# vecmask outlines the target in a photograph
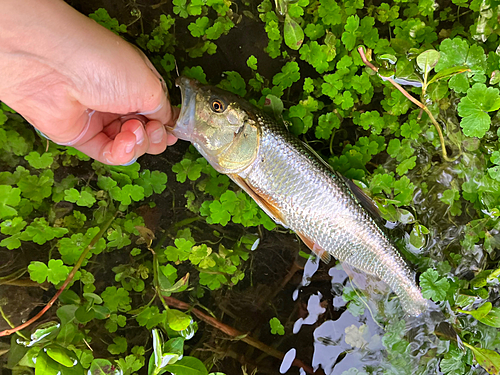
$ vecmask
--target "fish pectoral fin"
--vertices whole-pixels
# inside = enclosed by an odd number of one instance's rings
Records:
[[[331,260],[331,255],[325,250],[319,246],[313,241],[303,234],[299,232],[296,232],[296,233],[311,251],[317,255],[325,264],[328,264]]]
[[[289,228],[282,214],[280,209],[277,204],[273,202],[271,198],[263,194],[257,192],[255,188],[250,185],[246,180],[239,176],[235,174],[228,174],[229,177],[235,182],[258,204],[261,209],[277,223],[287,228]]]

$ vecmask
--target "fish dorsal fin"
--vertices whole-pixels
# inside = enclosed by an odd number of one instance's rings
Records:
[[[326,162],[316,151],[311,148],[307,143],[303,142],[304,147],[313,155],[330,171],[336,176],[340,179],[344,181],[349,189],[356,198],[363,208],[369,212],[375,219],[381,219],[381,214],[378,208],[372,199],[358,186],[351,180],[334,170],[331,165]]]
[[[277,223],[287,228],[289,227],[281,212],[281,210],[277,204],[269,197],[256,190],[248,181],[236,174],[228,174],[229,177],[236,183],[258,204],[261,209]]]
[[[381,215],[380,211],[374,201],[357,185],[351,180],[343,176],[342,176],[344,180],[348,186],[363,208],[367,210],[373,217],[377,219],[381,219]]]
[[[319,246],[312,240],[302,233],[298,232],[296,232],[296,233],[311,251],[317,255],[325,264],[328,264],[331,260],[331,256],[327,251],[323,249]]]

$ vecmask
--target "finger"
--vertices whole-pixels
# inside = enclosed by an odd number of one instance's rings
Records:
[[[154,154],[154,155],[162,153],[166,149],[167,145],[167,139],[168,141],[167,133],[164,126],[158,121],[154,120],[146,123],[146,130],[147,136],[149,140],[149,147],[146,152],[150,154]]]
[[[121,119],[116,119],[110,123],[103,128],[102,132],[107,135],[110,139],[114,139],[119,132],[120,134],[122,123]]]
[[[148,137],[144,126],[144,122],[140,121],[137,119],[132,119],[123,123],[121,128],[121,132],[128,133],[133,133],[135,136],[135,144],[128,145],[129,150],[132,146],[136,159],[146,153],[150,146]]]
[[[105,164],[114,165],[122,165],[128,163],[136,158],[134,149],[136,138],[135,134],[131,132],[124,132],[118,133],[114,139],[110,139],[105,133],[101,132],[83,144],[74,146],[74,147],[92,158]]]
[[[168,90],[165,82],[163,78],[143,52],[140,49],[136,48],[137,51],[140,55],[147,66],[151,71],[152,75],[160,84],[163,95],[159,98],[158,106],[150,111],[145,110],[138,113],[145,115],[151,120],[157,120],[164,124],[169,126],[173,126],[178,115],[173,108],[170,103]],[[149,87],[154,87],[155,83],[153,78],[153,81],[148,81],[151,86]],[[148,77],[151,78],[151,75]]]

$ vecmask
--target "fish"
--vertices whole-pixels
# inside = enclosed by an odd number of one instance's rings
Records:
[[[338,174],[311,149],[288,131],[283,123],[277,121],[241,97],[212,86],[202,84],[195,80],[182,76],[176,79],[176,85],[181,89],[182,101],[181,109],[177,122],[169,131],[178,138],[191,142],[201,155],[219,172],[227,175],[248,194],[276,223],[294,231],[311,250],[327,263],[332,255],[338,260],[384,281],[399,298],[404,312],[412,316],[418,316],[427,310],[428,304],[414,280],[414,276],[402,257],[384,232],[364,207],[344,178]]]

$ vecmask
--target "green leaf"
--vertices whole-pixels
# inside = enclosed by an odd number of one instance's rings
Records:
[[[35,202],[41,202],[45,198],[49,197],[52,192],[52,186],[54,182],[54,174],[52,170],[47,169],[42,172],[39,176],[32,175],[28,175],[21,178],[18,183],[18,186],[21,190],[23,196]]]
[[[188,29],[190,30],[192,36],[195,37],[200,37],[204,35],[205,35],[205,31],[207,30],[209,24],[209,20],[208,17],[200,17],[202,18],[197,18],[195,22],[188,25]]]
[[[167,323],[170,328],[175,331],[181,331],[185,329],[191,324],[192,318],[188,315],[184,313],[181,311],[173,309],[169,309],[168,311],[167,309]]]
[[[172,2],[174,6],[173,9],[174,13],[178,15],[183,18],[187,18],[189,15],[187,11],[187,0],[173,0]]]
[[[201,173],[203,166],[195,161],[186,158],[177,163],[172,167],[172,171],[177,174],[176,178],[178,182],[184,183],[188,177],[192,181],[194,181],[201,177]]]
[[[481,83],[476,83],[467,92],[467,96],[463,97],[458,106],[458,113],[463,118],[460,123],[465,135],[471,137],[477,137],[482,138],[490,128],[491,119],[487,112],[495,111],[500,109],[500,99],[499,90],[485,85]]]
[[[420,276],[420,284],[424,298],[430,298],[437,302],[438,301],[444,301],[446,297],[447,292],[450,287],[449,281],[445,278],[440,278],[438,272],[432,269],[429,269]]]
[[[166,314],[164,313],[160,313],[158,307],[154,306],[150,306],[142,310],[136,317],[136,319],[140,326],[146,326],[147,329],[150,330],[154,327],[158,326],[160,324],[165,322]]]
[[[446,79],[465,72],[470,70],[468,69],[470,68],[463,66],[455,66],[457,67],[453,67],[447,68],[434,75],[428,82],[428,86],[432,83],[442,79]]]
[[[485,324],[493,327],[500,328],[500,308],[493,308],[491,302],[486,302],[477,309],[472,311],[468,311],[457,309],[459,312],[471,315],[476,319]]]
[[[321,45],[315,41],[310,41],[302,46],[299,50],[301,59],[309,63],[315,68],[318,73],[323,73],[330,69],[328,61],[333,60],[328,58],[327,51],[328,47],[325,45]]]
[[[346,24],[344,27],[345,31],[342,34],[341,39],[345,46],[349,51],[354,49],[358,33],[359,24],[360,20],[357,15],[352,15],[347,18]]]
[[[14,207],[18,206],[21,200],[20,196],[21,190],[18,188],[13,188],[12,186],[4,185],[0,185],[0,219],[11,217],[17,215],[17,211]]]
[[[128,291],[122,288],[117,289],[117,288],[113,286],[111,287],[107,287],[106,290],[101,293],[102,298],[106,307],[108,307],[111,312],[116,312],[117,310],[124,311],[129,311],[131,307],[130,306],[131,299],[130,299]]]
[[[20,233],[25,227],[27,223],[20,217],[15,217],[14,219],[10,220],[4,220],[4,221],[0,223],[0,229],[1,233],[8,235],[14,235]]]
[[[57,345],[50,345],[46,347],[45,346],[44,350],[50,358],[62,365],[66,367],[73,367],[78,361],[74,353],[64,348]]]
[[[478,348],[468,344],[467,342],[462,343],[473,352],[476,360],[478,364],[482,367],[490,374],[496,374],[500,373],[500,354],[493,350],[488,349],[484,348]]]
[[[320,0],[320,5],[318,10],[318,14],[321,18],[323,23],[326,25],[339,25],[342,21],[342,14],[341,9],[335,0]]]
[[[272,334],[284,335],[285,333],[284,327],[281,323],[278,318],[274,317],[268,322],[270,323],[271,331]]]
[[[358,294],[352,287],[347,286],[343,288],[342,298],[347,304],[348,302],[347,308],[352,315],[356,317],[363,315],[366,306],[360,298]]]
[[[89,18],[94,20],[101,25],[118,35],[120,33],[127,33],[127,26],[123,24],[120,25],[117,19],[110,17],[106,9],[102,8],[98,8],[94,13],[89,14]]]
[[[301,46],[303,42],[304,38],[304,32],[298,22],[296,21],[287,14],[285,18],[284,29],[284,36],[285,44],[290,48],[294,50],[298,50]]]
[[[38,152],[32,151],[26,157],[25,155],[25,160],[27,160],[32,167],[36,169],[43,169],[47,168],[51,166],[54,160],[51,153],[43,153],[41,156]]]
[[[174,374],[179,375],[208,375],[208,371],[202,362],[198,359],[194,357],[186,356],[174,364],[171,364],[165,367],[166,370]]]
[[[53,284],[56,285],[65,280],[69,274],[71,268],[64,265],[62,260],[58,259],[49,259],[48,265],[47,280]]]
[[[30,278],[34,281],[40,283],[40,284],[45,282],[48,274],[48,268],[46,264],[38,261],[32,261],[28,267],[28,269],[30,273]]]
[[[440,58],[434,69],[438,73],[446,69],[459,66],[464,66],[469,68],[470,72],[463,74],[453,76],[449,82],[449,87],[458,92],[466,92],[469,87],[469,78],[479,82],[484,82],[485,78],[484,74],[486,69],[486,57],[483,50],[480,46],[476,45],[469,46],[468,41],[458,38],[452,39],[444,39],[440,46]]]
[[[242,97],[246,96],[246,83],[245,81],[238,72],[230,71],[225,71],[226,78],[220,82],[217,86],[223,89],[231,92]]]
[[[209,209],[210,207],[210,219],[211,217],[213,223],[217,224],[217,223],[222,225],[223,226],[227,225],[231,218],[231,215],[228,210],[220,201],[217,200],[210,203]]]
[[[251,55],[247,60],[247,66],[251,69],[255,71],[257,70],[257,58],[253,55]]]
[[[72,188],[64,191],[65,195],[64,199],[70,202],[75,203],[79,206],[89,207],[89,208],[93,206],[93,205],[96,201],[94,195],[85,190],[78,192],[78,190]]]
[[[42,245],[51,240],[57,238],[64,236],[69,230],[65,228],[57,228],[49,226],[46,220],[42,217],[43,218],[36,218],[25,230],[21,235],[20,239],[24,241],[32,241],[38,244],[38,245]]]
[[[121,373],[109,360],[100,358],[97,358],[92,361],[91,366],[90,366],[88,375],[120,375]]]
[[[440,55],[438,51],[431,49],[423,52],[417,56],[416,61],[418,66],[424,74],[424,76],[428,76],[427,75],[436,65],[439,59]]]
[[[463,359],[464,355],[463,350],[459,349],[456,345],[452,344],[448,352],[444,356],[440,363],[440,368],[443,373],[453,375],[460,375],[465,373],[465,364]]]
[[[486,315],[480,319],[479,319],[482,323],[492,327],[500,328],[500,308],[496,307],[494,307],[489,311],[487,315]]]
[[[36,358],[35,370],[35,374],[54,375],[60,375],[60,367],[64,367],[59,364],[53,360],[45,353],[42,350]]]
[[[183,69],[182,74],[188,77],[188,78],[192,78],[195,79],[204,84],[207,84],[206,75],[203,70],[204,69],[200,66],[196,66],[192,67],[187,67]]]
[[[420,224],[415,224],[412,229],[411,233],[410,234],[410,242],[415,248],[419,249],[423,247],[425,245],[426,241],[425,234],[429,234],[429,230],[424,226]]]
[[[333,112],[329,112],[329,113],[321,115],[318,119],[318,124],[315,130],[315,134],[317,138],[330,139],[331,134],[333,129],[340,129],[340,121],[337,115]]]
[[[156,170],[152,172],[149,170],[145,170],[140,173],[139,179],[134,180],[134,183],[138,185],[143,187],[144,191],[144,196],[147,197],[151,196],[153,193],[160,194],[166,189],[166,184],[168,179],[166,174],[162,172]]]
[[[293,83],[299,81],[300,77],[298,62],[292,61],[286,63],[282,68],[280,73],[278,73],[274,76],[272,81],[274,85],[281,87],[283,89],[290,87]]]
[[[396,168],[396,172],[401,176],[407,173],[416,166],[416,156],[413,156],[409,158],[402,161]]]
[[[110,353],[115,355],[120,354],[126,352],[128,344],[127,343],[127,339],[124,337],[118,336],[113,338],[113,344],[108,345],[108,350]]]
[[[304,33],[306,34],[309,39],[314,40],[321,38],[325,33],[325,29],[324,29],[323,25],[320,24],[308,23],[305,29],[304,28]]]
[[[172,262],[183,261],[188,259],[190,253],[192,248],[196,244],[184,238],[176,238],[174,241],[175,247],[171,246],[168,246],[165,252],[168,260]]]

